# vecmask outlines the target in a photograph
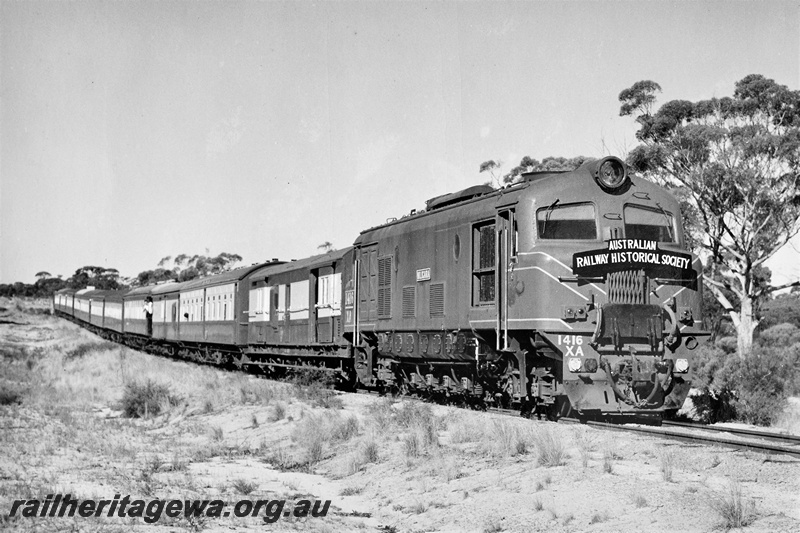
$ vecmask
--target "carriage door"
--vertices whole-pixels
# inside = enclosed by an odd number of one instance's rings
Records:
[[[179,334],[178,327],[179,323],[177,319],[178,315],[178,299],[174,299],[169,301],[171,312],[170,311],[171,333],[171,338],[175,339],[179,339]]]
[[[314,308],[316,312],[316,342],[321,343],[331,343],[333,339],[333,266],[328,266],[317,269],[313,274],[316,279],[315,302]]]

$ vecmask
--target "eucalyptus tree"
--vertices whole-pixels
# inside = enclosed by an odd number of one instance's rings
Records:
[[[800,230],[800,93],[754,73],[735,83],[734,96],[697,101],[673,100],[665,103],[655,112],[656,94],[662,90],[657,83],[647,80],[638,82],[620,93],[620,116],[633,116],[639,125],[636,137],[642,143],[629,153],[628,164],[640,173],[674,190],[682,202],[691,244],[706,262],[705,282],[736,326],[738,354],[743,358],[752,348],[753,334],[758,324],[757,301],[778,289],[799,285],[797,281],[778,286],[772,285],[764,274],[764,263]]]

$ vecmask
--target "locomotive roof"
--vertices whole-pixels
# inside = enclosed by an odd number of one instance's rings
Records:
[[[587,200],[599,199],[609,194],[617,194],[603,192],[593,176],[595,165],[607,158],[586,160],[581,166],[571,171],[550,171],[525,173],[520,183],[490,192],[480,186],[474,186],[452,194],[435,197],[427,202],[429,209],[419,212],[414,212],[401,218],[362,231],[354,244],[359,245],[375,238],[374,232],[388,229],[398,225],[436,215],[455,216],[464,209],[470,209],[478,205],[484,205],[488,202],[494,202],[497,207],[512,204],[526,191],[544,195],[560,194],[562,192],[567,196],[577,199],[576,194],[583,193],[583,188],[590,183],[596,188],[586,192],[581,196]],[[654,192],[658,191],[659,195],[672,197],[669,193],[653,183],[629,173],[630,185],[642,192]]]
[[[317,266],[323,266],[340,260],[354,247],[350,246],[337,250],[335,250],[322,254],[273,266],[265,264],[263,269],[253,272],[253,274],[259,276],[263,274],[270,275],[274,275],[299,269],[309,268]]]
[[[430,216],[452,211],[470,205],[495,199],[498,203],[505,204],[508,196],[517,196],[530,185],[527,181],[490,192],[479,192],[488,190],[480,186],[474,186],[452,194],[439,196],[428,201],[428,205],[433,209],[420,211],[386,223],[362,231],[354,244],[359,244],[365,235],[374,231]],[[439,199],[444,199],[443,206]]]

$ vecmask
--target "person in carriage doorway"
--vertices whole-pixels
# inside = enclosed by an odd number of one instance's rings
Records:
[[[147,296],[144,303],[144,310],[146,321],[147,335],[152,337],[152,325],[153,305],[153,301],[151,296]]]

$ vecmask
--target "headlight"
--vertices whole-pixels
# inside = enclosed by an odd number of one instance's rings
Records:
[[[568,361],[568,368],[570,372],[578,372],[581,370],[582,364],[581,359],[579,358],[569,358]]]
[[[684,373],[688,372],[689,367],[689,363],[688,359],[678,358],[675,362],[675,372],[680,373]]]
[[[624,163],[619,159],[615,157],[606,157],[598,162],[594,176],[598,183],[605,189],[614,190],[623,185],[627,177],[627,171]]]

